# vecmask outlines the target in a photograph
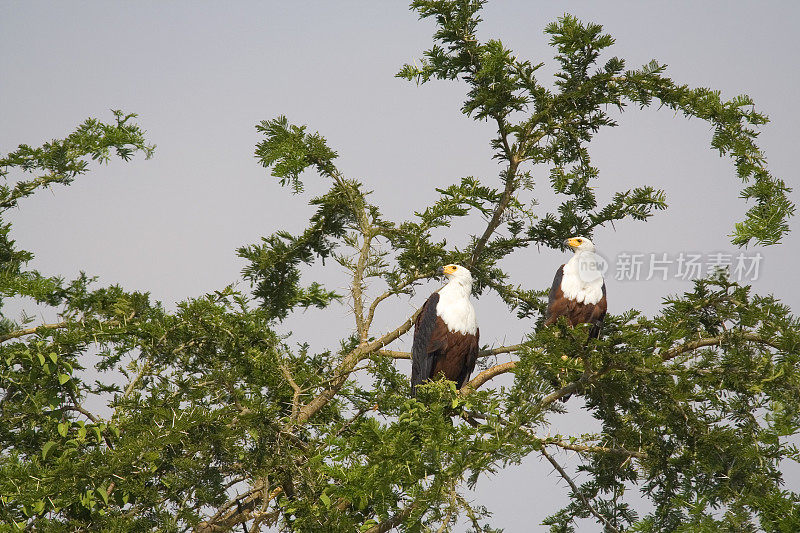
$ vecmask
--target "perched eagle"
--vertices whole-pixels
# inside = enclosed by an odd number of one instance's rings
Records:
[[[467,383],[476,363],[478,353],[479,330],[477,326],[475,311],[470,301],[472,286],[472,277],[470,271],[462,266],[450,264],[439,269],[439,273],[447,277],[448,281],[446,285],[430,296],[423,306],[416,320],[412,351],[412,374],[411,379],[412,395],[415,394],[416,386],[429,379],[436,379],[441,375],[455,382],[458,389]]]
[[[563,242],[574,251],[574,256],[557,270],[549,295],[545,326],[555,323],[563,315],[571,327],[581,323],[591,323],[590,338],[599,338],[607,308],[606,289],[599,263],[599,258],[595,253],[595,246],[589,239],[582,237],[573,237]]]

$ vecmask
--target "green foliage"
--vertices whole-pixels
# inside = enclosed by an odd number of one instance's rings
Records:
[[[54,183],[68,185],[78,176],[87,172],[88,166],[88,159],[108,163],[113,149],[117,157],[127,161],[137,152],[141,150],[149,159],[156,146],[146,144],[144,134],[137,125],[128,122],[137,116],[113,109],[115,124],[107,124],[91,118],[87,120],[65,139],[51,141],[36,149],[24,144],[20,145],[17,150],[0,159],[0,178],[7,179],[9,174],[8,168],[15,168],[25,173],[42,173],[31,180],[16,182],[13,187],[7,184],[0,186],[0,210],[4,211],[17,205],[19,200],[32,194],[39,188],[47,187]]]
[[[334,170],[332,161],[337,157],[336,153],[328,148],[325,141],[318,133],[310,134],[305,133],[305,126],[289,125],[285,116],[281,116],[276,119],[261,122],[256,128],[259,132],[264,134],[267,138],[256,146],[256,156],[264,167],[271,168],[272,175],[279,178],[282,185],[291,185],[295,193],[301,192],[303,188],[299,176],[307,168],[313,165],[320,173],[330,175]]]
[[[30,298],[58,313],[60,322],[44,324],[2,316],[0,342],[0,520],[9,530],[76,531],[224,531],[246,524],[249,530],[370,532],[446,530],[466,520],[474,531],[493,531],[490,513],[464,495],[481,478],[535,454],[552,459],[559,448],[579,453],[583,484],[575,485],[566,469],[558,473],[570,483],[571,501],[544,521],[554,532],[578,531],[591,519],[609,531],[795,531],[800,529],[800,496],[783,487],[785,463],[800,459],[792,439],[800,427],[800,323],[775,297],[759,295],[720,276],[698,281],[691,292],[666,298],[661,312],[649,318],[634,310],[607,318],[602,340],[589,339],[589,327],[541,326],[547,280],[515,280],[503,268],[503,259],[532,244],[556,248],[565,237],[626,218],[643,221],[666,207],[664,193],[646,185],[615,193],[608,205],[599,206],[591,184],[600,178],[586,147],[599,129],[616,125],[607,110],[657,104],[709,122],[714,128],[712,147],[733,158],[738,177],[747,184],[741,196],[755,202],[734,234],[734,244],[779,242],[793,209],[784,183],[770,175],[754,140],[765,119],[745,96],[724,103],[717,92],[675,84],[657,62],[632,71],[616,56],[597,64],[614,41],[600,27],[566,16],[547,26],[559,68],[550,88],[535,78],[539,65],[519,58],[496,39],[481,43],[476,36],[482,1],[415,1],[412,7],[437,23],[434,43],[419,67],[406,65],[398,75],[422,83],[435,79],[462,80],[467,87],[463,113],[495,124],[494,155],[503,167],[497,180],[467,177],[439,191],[438,199],[397,221],[385,219],[362,184],[342,175],[324,138],[282,118],[260,122],[256,158],[282,184],[301,194],[306,170],[314,170],[326,182],[327,192],[308,201],[314,211],[304,232],[279,231],[238,250],[252,295],[228,288],[178,303],[171,313],[142,293],[101,286],[85,273],[70,281],[26,269],[33,255],[16,247],[10,223],[0,220],[0,298]],[[476,296],[491,290],[532,327],[524,344],[496,350],[515,354],[514,364],[491,365],[491,351],[481,354],[482,375],[460,392],[447,380],[424,384],[410,399],[408,377],[397,369],[394,358],[408,356],[385,348],[412,328],[413,315],[390,331],[373,331],[372,322],[388,301],[404,306],[416,282],[450,261],[467,265],[474,274]],[[116,112],[116,125],[89,120],[68,136],[35,149],[23,146],[0,160],[4,179],[16,171],[38,175],[0,188],[0,206],[6,209],[51,182],[66,184],[88,169],[88,161],[153,153],[131,116]],[[335,346],[315,352],[305,343],[303,322],[296,324],[297,336],[278,336],[274,326],[300,308],[330,306],[342,300],[355,322]],[[598,434],[542,435],[541,426],[563,412],[559,399],[578,394],[602,427]],[[305,271],[330,267],[346,270],[351,280],[346,296],[302,280]],[[561,203],[552,213],[541,212],[533,192],[541,174]],[[467,239],[451,230],[454,221],[484,221],[486,230]],[[492,388],[489,376],[514,372],[512,385]],[[635,510],[626,496],[637,489],[652,506]]]
[[[755,111],[752,99],[743,95],[723,102],[719,91],[676,84],[664,75],[665,67],[654,61],[638,70],[625,70],[625,61],[613,56],[602,65],[597,64],[602,52],[615,42],[598,24],[584,24],[568,14],[547,26],[560,68],[555,77],[555,92],[534,77],[541,64],[519,59],[499,41],[478,42],[476,33],[482,1],[419,1],[411,4],[423,17],[436,19],[435,45],[425,53],[420,66],[405,65],[397,75],[423,84],[431,79],[461,79],[467,82],[469,91],[462,111],[478,120],[492,118],[498,123],[498,136],[492,141],[499,158],[514,162],[548,163],[552,165],[551,181],[555,192],[570,197],[548,221],[530,230],[530,239],[553,244],[569,234],[590,234],[593,227],[629,216],[644,220],[656,209],[665,208],[663,192],[645,188],[626,193],[638,201],[631,204],[616,198],[612,204],[597,212],[594,193],[587,183],[599,173],[591,165],[586,145],[600,128],[617,126],[606,110],[611,107],[623,112],[629,103],[642,107],[655,104],[709,122],[714,128],[711,146],[734,161],[738,178],[748,185],[742,190],[742,198],[756,202],[747,212],[744,221],[736,225],[732,243],[737,245],[777,243],[788,231],[787,219],[794,214],[794,206],[787,196],[790,190],[785,183],[768,172],[764,156],[755,143],[757,128],[767,122],[767,117]],[[564,220],[565,213],[573,214],[575,220]],[[554,241],[549,235],[553,233],[561,233]]]

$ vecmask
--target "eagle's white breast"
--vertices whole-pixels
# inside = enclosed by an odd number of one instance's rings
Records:
[[[477,324],[475,312],[469,298],[471,291],[471,286],[467,286],[455,280],[451,280],[448,284],[443,287],[439,292],[439,300],[436,308],[437,314],[444,322],[450,331],[474,335],[477,330]]]
[[[595,254],[591,252],[582,252],[578,251],[564,266],[561,288],[565,297],[571,300],[587,304],[595,304],[599,302],[603,295],[602,289],[604,282]]]

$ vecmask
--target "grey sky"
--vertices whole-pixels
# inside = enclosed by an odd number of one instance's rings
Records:
[[[34,266],[46,273],[71,275],[81,270],[132,289],[148,290],[166,305],[222,287],[238,278],[242,265],[234,250],[278,229],[301,230],[308,216],[307,197],[324,189],[309,175],[307,193],[293,198],[253,160],[257,122],[282,114],[323,134],[340,155],[340,170],[365,182],[388,217],[401,221],[436,198],[435,190],[468,175],[496,184],[498,168],[490,156],[491,125],[473,121],[459,113],[465,86],[437,81],[421,87],[392,77],[403,63],[415,60],[431,43],[432,23],[419,21],[404,2],[138,2],[12,2],[0,0],[0,153],[65,135],[89,115],[110,121],[110,107],[135,112],[157,150],[154,158],[99,167],[73,185],[27,199],[12,216],[17,242],[37,255]],[[496,1],[486,7],[480,38],[499,37],[520,56],[553,64],[543,26],[566,12],[603,25],[617,40],[611,51],[635,68],[654,58],[669,65],[668,74],[678,82],[720,89],[727,98],[746,92],[772,120],[759,139],[773,173],[793,185],[798,183],[790,159],[795,154],[800,113],[796,91],[800,67],[795,36],[800,7],[797,2],[548,2]],[[710,150],[710,127],[659,110],[631,111],[621,116],[620,127],[602,132],[590,148],[601,178],[595,183],[601,203],[617,191],[645,183],[666,189],[670,209],[645,223],[626,222],[598,231],[594,239],[601,253],[613,260],[619,252],[736,252],[727,237],[746,210],[731,162]],[[533,526],[566,499],[567,490],[546,467],[535,458],[481,482],[475,496],[497,514],[496,524],[514,532],[545,529]],[[757,292],[774,292],[795,309],[800,309],[800,288],[796,282],[800,222],[782,246],[765,249]],[[623,282],[607,276],[610,313],[635,308],[655,314],[664,296],[690,289],[692,283],[682,280]],[[519,341],[531,325],[509,316],[493,296],[476,303],[483,341],[492,345]],[[305,325],[324,316],[312,310],[282,326],[319,350],[331,345],[353,327],[343,306],[311,330]],[[561,253],[529,248],[505,262],[521,284],[543,288],[566,257]],[[435,285],[423,285],[413,299],[396,301],[376,319],[376,328],[392,327],[415,309]],[[591,424],[574,399],[552,431],[585,431]],[[307,277],[343,287],[343,274],[335,268],[310,270]],[[462,243],[478,223],[454,227],[448,238]],[[542,194],[542,214],[552,206],[552,195]],[[542,188],[547,188],[547,173],[533,171]],[[798,469],[792,469],[790,483],[799,487]]]

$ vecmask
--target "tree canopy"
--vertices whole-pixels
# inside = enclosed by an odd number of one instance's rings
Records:
[[[143,293],[100,284],[88,274],[68,280],[29,269],[32,254],[18,247],[7,219],[0,226],[2,299],[55,309],[61,320],[49,324],[3,316],[0,324],[0,519],[9,530],[82,531],[226,531],[231,529],[364,532],[448,530],[461,520],[475,531],[494,531],[491,514],[467,493],[480,477],[536,454],[547,460],[570,487],[571,502],[544,521],[555,532],[576,531],[588,519],[608,531],[799,531],[800,496],[784,488],[783,465],[800,458],[790,439],[800,425],[800,321],[776,297],[760,295],[721,272],[695,282],[692,291],[668,298],[652,318],[634,309],[607,316],[601,339],[589,339],[588,327],[541,327],[548,280],[512,279],[502,260],[532,246],[560,248],[562,240],[625,219],[644,221],[667,206],[664,192],[648,185],[616,192],[608,204],[600,206],[591,184],[600,178],[587,149],[597,131],[617,125],[609,109],[625,112],[655,106],[711,125],[710,147],[732,160],[746,210],[730,235],[735,246],[779,244],[794,210],[786,183],[770,173],[755,139],[767,119],[746,95],[723,101],[719,91],[675,83],[657,61],[631,70],[621,58],[607,56],[614,41],[600,26],[567,15],[546,26],[558,70],[553,80],[537,78],[543,63],[523,59],[497,40],[479,41],[481,0],[417,0],[411,8],[437,24],[432,45],[421,58],[402,67],[397,76],[423,85],[434,80],[457,80],[468,88],[461,112],[496,127],[490,146],[502,171],[492,180],[462,177],[403,220],[389,220],[371,200],[369,188],[336,168],[337,153],[321,134],[281,116],[261,121],[255,159],[294,194],[302,194],[307,180],[324,180],[326,192],[308,201],[315,211],[303,232],[278,231],[238,250],[249,292],[230,286],[180,302],[171,312]],[[393,303],[406,301],[414,286],[448,262],[471,269],[476,299],[492,292],[531,327],[524,343],[481,349],[480,370],[461,391],[445,379],[421,386],[411,399],[408,377],[395,363],[410,356],[391,345],[411,330],[415,314],[384,332],[373,327],[376,316]],[[114,110],[111,124],[90,118],[69,135],[36,148],[24,145],[0,158],[0,209],[23,208],[25,198],[55,184],[67,185],[90,170],[90,162],[151,156],[154,150],[132,115]],[[302,322],[289,337],[275,329],[300,308],[349,308],[354,323],[337,344],[317,353],[304,343]],[[562,398],[579,395],[602,428],[597,434],[545,435],[542,426],[564,413]],[[325,268],[345,269],[351,281],[344,295],[308,279]],[[578,452],[585,481],[579,484],[553,454],[558,448]],[[460,247],[451,224],[461,219],[482,221],[483,227]],[[548,185],[561,201],[555,212],[542,212],[536,199]],[[92,396],[106,399],[111,414],[103,417],[84,406]],[[629,493],[639,491],[651,504],[645,511],[630,504]],[[513,361],[494,365],[493,355],[514,353]],[[513,373],[511,385],[499,387],[492,380]]]

